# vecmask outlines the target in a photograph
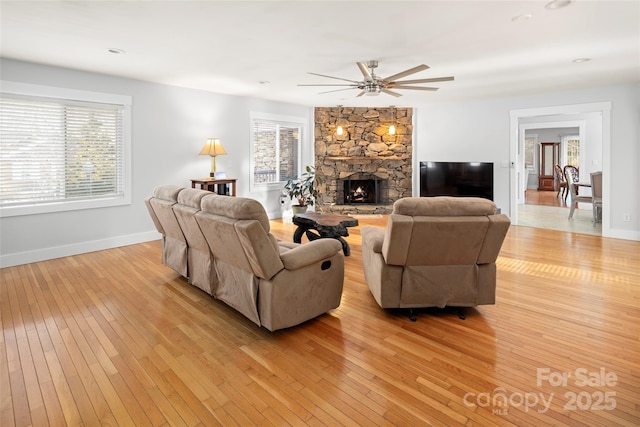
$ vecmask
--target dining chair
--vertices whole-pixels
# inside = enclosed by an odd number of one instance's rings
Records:
[[[575,167],[572,166],[568,167],[566,165],[564,170],[566,174],[566,178],[571,200],[570,203],[570,212],[568,218],[571,219],[573,215],[575,210],[578,206],[578,203],[592,203],[593,201],[591,196],[578,196],[578,184],[577,186],[578,179],[574,173]]]
[[[600,218],[601,222],[602,208],[602,171],[590,173],[591,189],[592,194],[593,214],[593,225],[594,227]]]
[[[562,168],[561,168],[559,164],[555,164],[555,172],[557,177],[558,187],[558,191],[556,197],[558,197],[562,191],[561,195],[564,201],[566,201],[568,190],[566,178]]]
[[[565,165],[563,169],[564,177],[565,175],[565,180],[569,181],[568,174],[569,169],[571,171],[574,178],[574,183],[578,184],[579,180],[579,169],[576,167],[572,165]],[[580,193],[579,192],[579,188],[576,184],[575,190],[576,188],[576,194]]]

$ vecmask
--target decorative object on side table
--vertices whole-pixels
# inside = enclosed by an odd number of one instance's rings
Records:
[[[199,155],[209,155],[211,158],[211,166],[210,177],[216,177],[216,157],[219,155],[224,155],[228,154],[222,145],[220,138],[209,138],[200,152]]]
[[[318,186],[322,184],[322,180],[316,176],[314,167],[306,165],[304,174],[303,172],[298,179],[289,179],[285,185],[284,188],[289,197],[293,200],[297,200],[298,205],[291,206],[294,214],[297,213],[305,212],[309,206],[313,206],[316,200],[319,196]]]

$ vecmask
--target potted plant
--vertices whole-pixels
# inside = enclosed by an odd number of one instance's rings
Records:
[[[319,194],[318,187],[322,182],[320,178],[315,175],[315,169],[311,166],[306,166],[304,174],[303,172],[298,179],[289,179],[285,185],[284,189],[290,198],[298,202],[297,206],[291,206],[295,213],[305,212],[309,206],[313,206]]]

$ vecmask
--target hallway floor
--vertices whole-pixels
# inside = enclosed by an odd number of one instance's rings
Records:
[[[594,228],[592,222],[592,211],[590,207],[583,209],[576,209],[572,219],[568,219],[569,209],[567,203],[554,191],[540,191],[529,189],[526,193],[526,204],[518,206],[518,224],[521,226],[526,226],[587,234],[598,235],[602,235],[602,223],[597,223]]]

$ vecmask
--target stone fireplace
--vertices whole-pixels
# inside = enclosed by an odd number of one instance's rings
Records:
[[[412,196],[412,108],[324,107],[315,108],[315,160],[316,174],[323,181],[320,187],[321,197],[315,209],[322,211],[349,214],[386,214],[391,212],[393,203],[400,198]],[[342,136],[335,133],[338,123],[344,129]],[[389,134],[389,128],[392,123],[396,129],[395,135]]]

